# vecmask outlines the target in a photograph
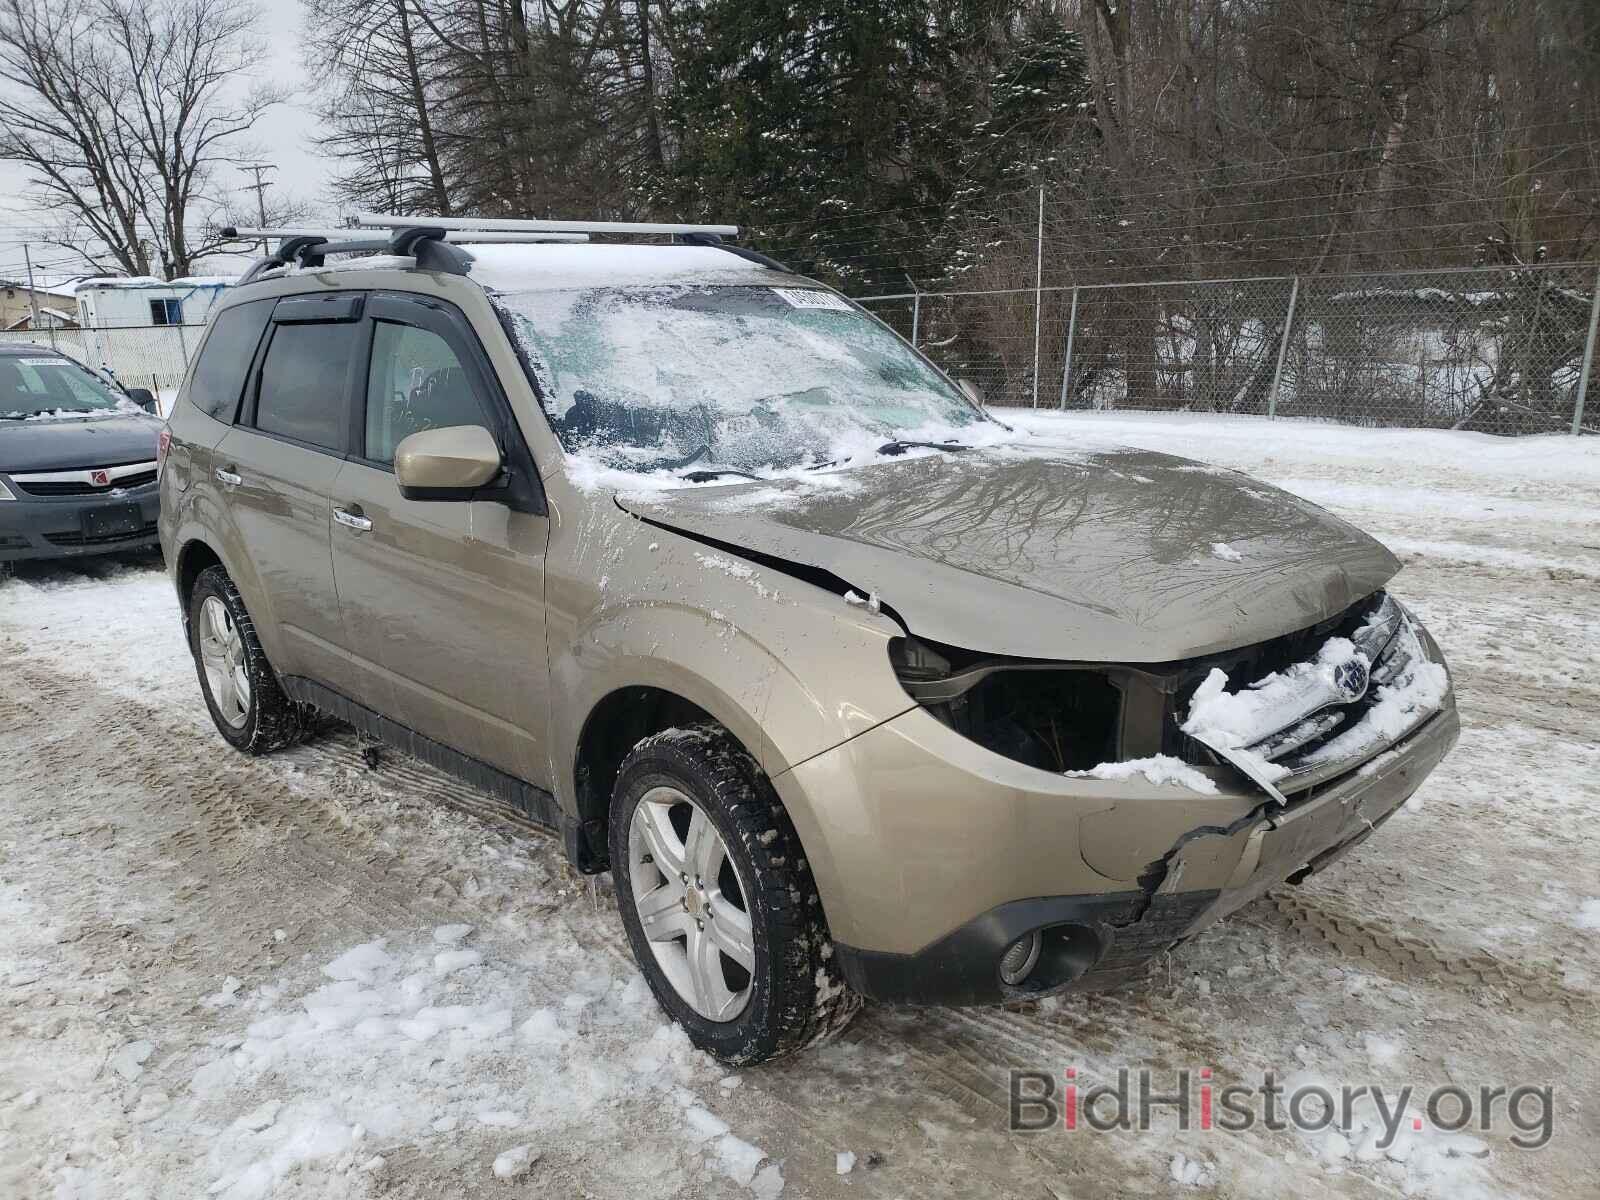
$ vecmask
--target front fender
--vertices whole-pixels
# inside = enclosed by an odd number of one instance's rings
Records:
[[[575,812],[574,756],[588,716],[605,697],[628,687],[655,687],[689,700],[726,726],[773,776],[914,706],[888,664],[888,641],[902,632],[893,621],[771,567],[755,565],[630,516],[598,501],[581,529],[559,523],[553,532],[547,588],[552,695],[561,699],[552,711],[552,770],[564,807]]]

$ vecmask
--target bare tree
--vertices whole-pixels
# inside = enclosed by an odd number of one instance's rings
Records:
[[[260,54],[252,33],[257,11],[247,0],[87,0],[64,8],[44,0],[0,0],[0,138],[0,156],[19,161],[31,171],[36,199],[56,216],[65,232],[58,242],[98,268],[113,264],[130,273],[175,277],[190,273],[194,260],[220,248],[216,168],[236,159],[240,139],[285,92],[267,84],[239,91],[239,80]]]

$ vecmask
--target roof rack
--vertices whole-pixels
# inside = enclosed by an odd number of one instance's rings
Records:
[[[453,243],[467,242],[520,244],[533,243],[583,243],[589,241],[586,234],[551,232],[546,233],[505,231],[499,232],[470,232],[458,230],[444,230],[444,240]],[[257,240],[266,238],[321,237],[329,241],[346,240],[366,234],[377,236],[371,228],[250,228],[229,226],[222,231],[224,237],[236,240]],[[401,227],[413,227],[423,223],[419,218],[402,223]],[[428,227],[438,228],[436,223],[430,220],[425,222]]]
[[[239,280],[240,287],[279,267],[288,266],[321,267],[328,254],[374,252],[414,258],[419,268],[465,275],[473,260],[465,251],[446,243],[446,231],[433,226],[414,226],[387,231],[387,237],[377,231],[345,230],[338,239],[329,238],[327,231],[280,231],[284,234],[276,252],[255,262]],[[226,227],[221,231],[224,238],[240,237],[237,227]]]
[[[321,267],[329,254],[375,252],[414,258],[419,268],[465,275],[471,267],[472,257],[458,247],[460,243],[587,243],[590,234],[645,234],[669,236],[679,243],[719,249],[773,270],[790,272],[784,264],[747,248],[723,244],[722,237],[738,235],[738,226],[635,222],[521,220],[497,218],[464,218],[404,217],[367,213],[357,215],[357,227],[340,229],[224,227],[222,237],[237,240],[281,238],[277,251],[253,263],[238,282],[242,286],[277,268],[286,266]]]
[[[356,216],[356,225],[368,228],[392,228],[421,224],[450,231],[601,234],[651,234],[666,235],[707,234],[732,237],[738,235],[739,227],[735,225],[598,221],[588,220],[572,221],[466,217],[407,217],[376,213],[361,213]]]

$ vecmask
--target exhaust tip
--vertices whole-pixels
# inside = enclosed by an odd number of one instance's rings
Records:
[[[1002,955],[999,965],[999,976],[1005,985],[1014,987],[1023,983],[1031,973],[1039,961],[1042,945],[1041,931],[1034,930],[1013,942]]]

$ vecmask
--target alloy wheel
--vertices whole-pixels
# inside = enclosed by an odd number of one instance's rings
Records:
[[[678,995],[701,1016],[720,1023],[736,1019],[750,1003],[755,963],[752,925],[744,888],[724,840],[708,814],[680,789],[659,785],[645,794],[636,805],[628,833],[629,872],[634,905],[656,961]]]
[[[231,614],[220,598],[208,595],[202,605],[199,622],[199,642],[201,663],[214,704],[228,726],[237,729],[245,724],[250,709],[251,689],[243,640]]]

